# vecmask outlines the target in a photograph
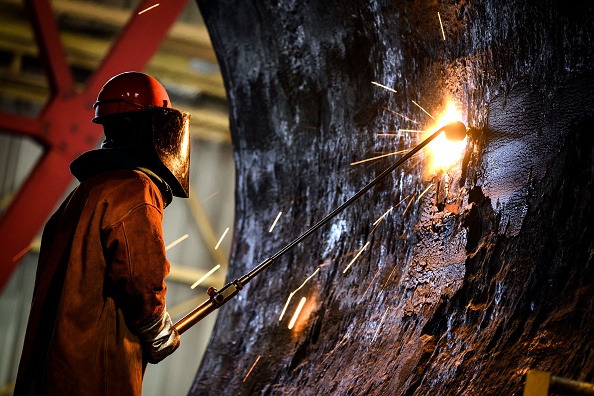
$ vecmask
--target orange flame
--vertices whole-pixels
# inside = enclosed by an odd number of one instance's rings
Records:
[[[427,169],[428,172],[432,173],[445,172],[455,163],[460,160],[463,151],[466,146],[466,139],[459,141],[450,141],[446,139],[445,134],[441,134],[432,142],[427,147],[427,152],[429,156],[429,163]],[[454,121],[461,121],[462,117],[461,112],[457,109],[456,104],[452,101],[448,101],[444,114],[436,118],[435,124],[429,129],[429,133],[433,133],[436,129]]]

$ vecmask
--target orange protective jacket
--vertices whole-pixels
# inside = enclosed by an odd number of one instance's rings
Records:
[[[150,322],[161,315],[165,309],[166,286],[164,280],[169,271],[169,263],[166,258],[161,225],[165,205],[160,190],[152,179],[141,171],[130,169],[118,169],[101,172],[83,180],[77,189],[82,191],[69,197],[47,223],[44,230],[31,311],[14,395],[141,395],[142,379],[146,363],[143,359],[142,347],[133,332],[134,328]],[[56,255],[57,239],[64,236],[69,208],[82,207],[80,200],[85,200],[86,204],[73,223],[75,228],[63,251]],[[56,260],[60,261],[53,277],[43,273]],[[38,296],[44,287],[49,290],[45,299]]]

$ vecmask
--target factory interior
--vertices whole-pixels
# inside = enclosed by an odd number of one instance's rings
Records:
[[[68,166],[83,153],[102,147],[103,129],[92,121],[98,91],[113,76],[130,70],[156,77],[166,90],[174,108],[191,114],[189,198],[176,198],[163,212],[163,244],[170,267],[165,305],[180,336],[180,347],[157,364],[149,364],[142,377],[142,395],[260,395],[519,396],[594,395],[594,134],[594,3],[551,0],[367,0],[0,0],[0,317],[0,396],[13,396],[32,303],[44,225],[78,184]]]

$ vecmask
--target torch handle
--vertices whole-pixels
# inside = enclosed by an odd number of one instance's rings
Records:
[[[180,335],[195,324],[203,319],[218,308],[214,303],[212,299],[208,299],[201,304],[173,325],[174,327]]]
[[[238,279],[224,286],[220,291],[213,288],[209,289],[210,298],[201,304],[173,325],[180,335],[181,334],[214,311],[231,299],[241,290],[243,286]]]

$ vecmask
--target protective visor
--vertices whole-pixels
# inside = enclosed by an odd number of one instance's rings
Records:
[[[173,195],[185,198],[189,197],[190,143],[190,114],[171,108],[156,108],[152,113],[153,137],[153,147],[160,163],[164,168],[165,181],[170,185]]]

